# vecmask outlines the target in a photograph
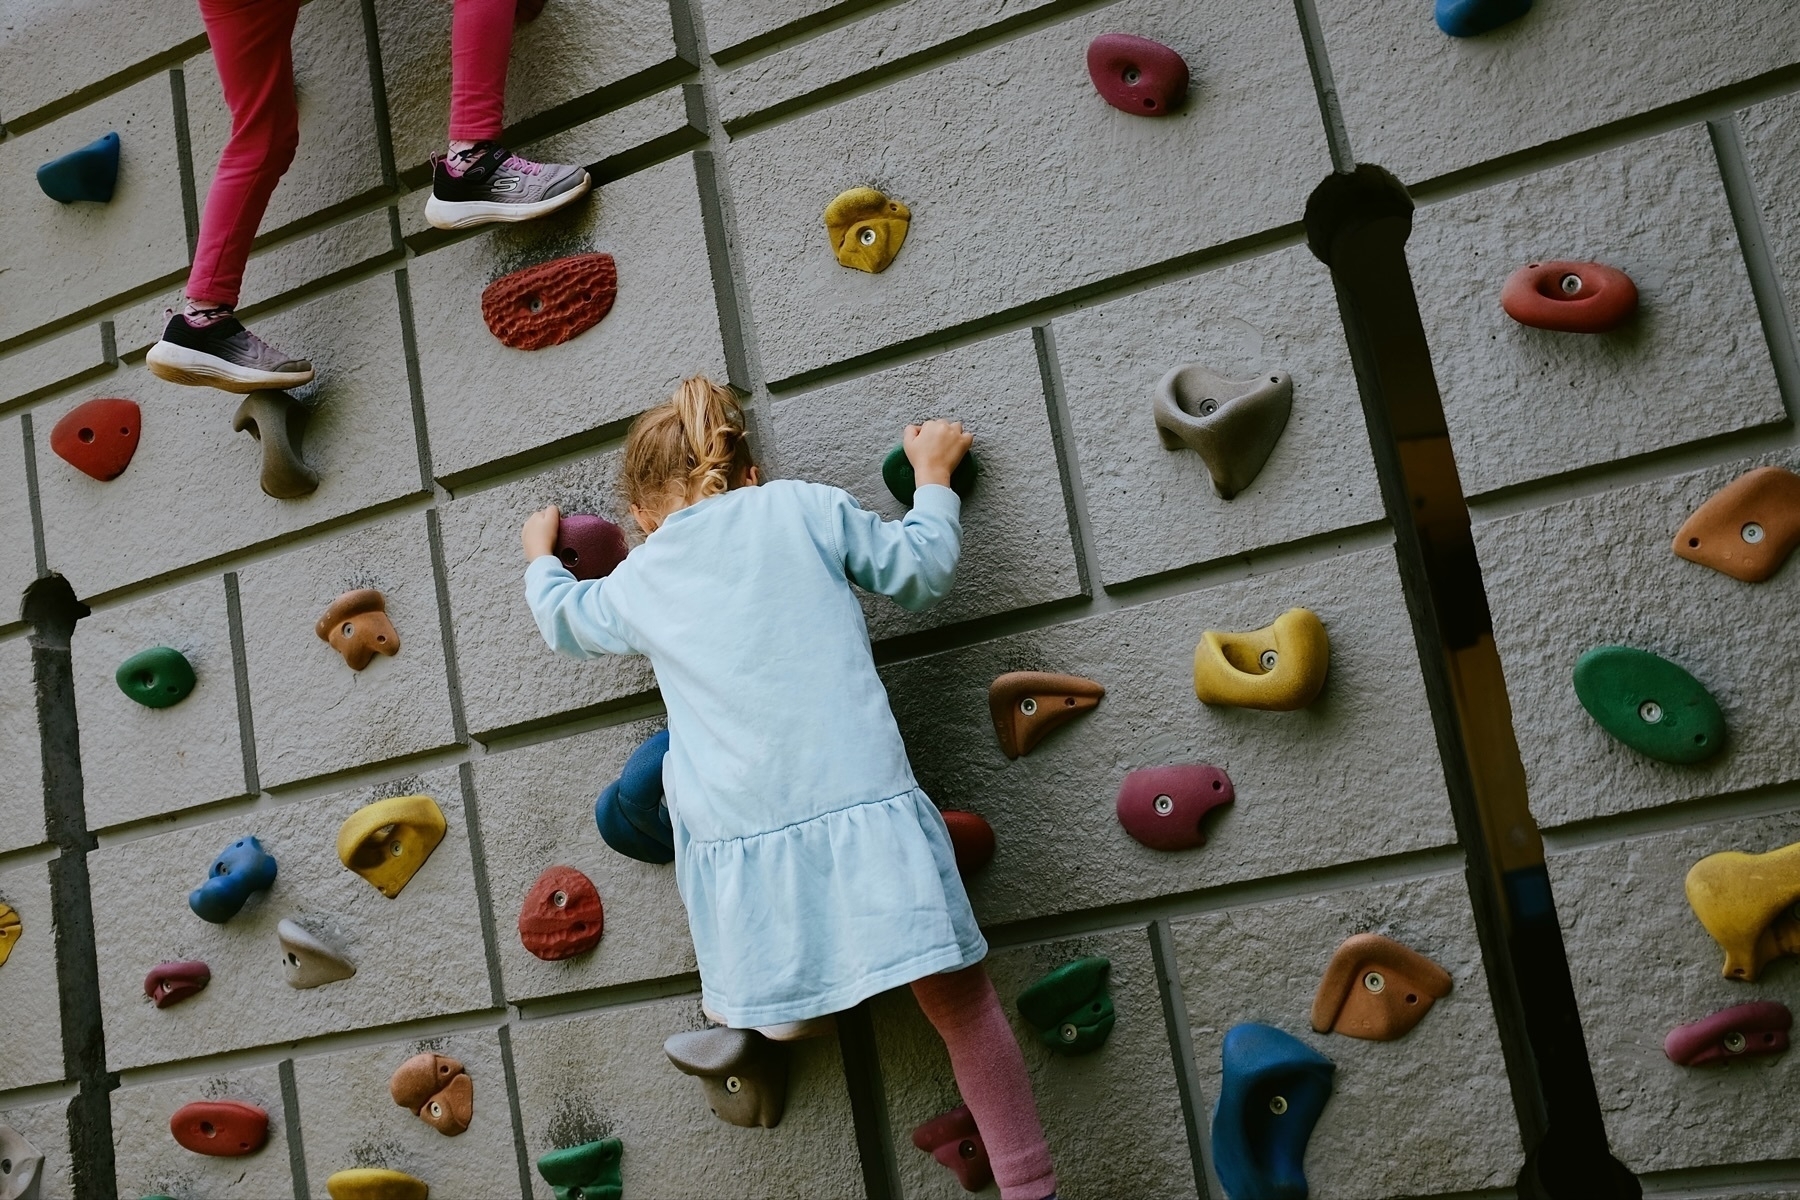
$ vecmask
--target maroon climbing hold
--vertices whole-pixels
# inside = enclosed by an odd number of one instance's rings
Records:
[[[1501,301],[1505,312],[1523,325],[1561,332],[1600,333],[1614,329],[1637,312],[1638,292],[1631,278],[1616,268],[1593,262],[1556,261],[1529,264],[1513,273],[1503,287]]]
[[[268,1115],[262,1108],[236,1101],[194,1101],[183,1106],[174,1113],[170,1120],[171,1133],[179,1145],[195,1153],[216,1157],[238,1157],[254,1153],[263,1146],[267,1138]]]
[[[554,551],[568,570],[580,581],[607,577],[625,558],[629,549],[622,529],[616,524],[602,517],[588,514],[571,514],[562,516]]]
[[[1186,96],[1190,71],[1183,57],[1170,47],[1150,39],[1123,33],[1110,33],[1094,38],[1087,50],[1087,66],[1094,85],[1106,102],[1122,111],[1141,116],[1163,116],[1176,109]]]
[[[511,273],[489,284],[481,296],[482,315],[491,332],[506,346],[523,350],[536,350],[566,342],[600,322],[612,309],[617,289],[616,263],[611,254],[591,253],[554,260]]]
[[[85,402],[68,412],[52,427],[49,445],[58,456],[96,480],[109,481],[122,474],[131,461],[139,442],[141,427],[141,410],[135,401],[121,398],[97,398]]]
[[[995,834],[989,822],[975,813],[955,810],[944,810],[941,814],[949,833],[959,874],[965,876],[986,866],[993,858],[996,846]]]
[[[604,917],[601,899],[594,884],[580,870],[567,866],[552,866],[543,872],[527,894],[518,919],[518,929],[522,943],[536,957],[549,961],[566,959],[593,949],[602,938]]]
[[[144,992],[158,1008],[166,1008],[191,997],[205,988],[210,981],[210,971],[206,963],[198,961],[178,961],[159,964],[148,973],[144,982]]]
[[[1695,1066],[1728,1063],[1734,1059],[1781,1054],[1788,1048],[1792,1015],[1784,1004],[1773,1001],[1756,1001],[1726,1008],[1705,1018],[1673,1029],[1666,1037],[1664,1047],[1667,1058],[1680,1065]]]
[[[1146,768],[1128,773],[1117,796],[1116,809],[1119,822],[1134,839],[1153,849],[1173,851],[1206,844],[1202,823],[1208,811],[1235,800],[1234,786],[1224,770],[1205,763]]]
[[[911,1135],[915,1147],[931,1155],[941,1164],[953,1172],[964,1191],[975,1192],[983,1190],[993,1182],[992,1170],[984,1142],[968,1107],[963,1105],[917,1126]]]

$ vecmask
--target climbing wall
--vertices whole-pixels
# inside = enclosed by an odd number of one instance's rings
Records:
[[[1790,306],[1800,298],[1800,26],[1783,0],[1548,0],[1476,37],[1446,36],[1426,0],[551,0],[517,31],[507,95],[508,143],[533,158],[590,164],[598,196],[534,224],[443,234],[422,213],[449,103],[446,0],[309,0],[294,38],[302,141],[248,267],[240,313],[268,341],[313,360],[319,379],[242,430],[237,396],[159,381],[144,361],[181,289],[228,119],[194,0],[10,0],[0,36],[0,596],[0,658],[0,906],[0,1028],[0,1197],[322,1198],[340,1171],[404,1171],[440,1197],[554,1196],[537,1163],[556,1151],[617,1138],[631,1197],[956,1197],[963,1186],[912,1134],[961,1103],[943,1047],[903,988],[840,1016],[836,1034],[786,1045],[785,1111],[773,1129],[725,1124],[663,1044],[708,1026],[673,869],[621,856],[596,831],[594,799],[665,719],[647,662],[552,657],[523,606],[519,524],[543,504],[625,521],[616,486],[626,425],[695,372],[739,387],[766,472],[838,485],[890,520],[903,515],[880,470],[905,423],[944,415],[973,429],[981,471],[963,509],[964,554],[951,597],[920,615],[865,598],[874,651],[921,784],[940,806],[984,819],[996,851],[966,878],[1068,1197],[1251,1197],[1300,1171],[1324,1200],[1511,1194],[1542,1119],[1489,861],[1539,874],[1534,854],[1487,847],[1464,805],[1443,663],[1421,595],[1390,435],[1333,282],[1300,224],[1315,186],[1359,161],[1392,171],[1418,202],[1406,255],[1488,599],[1528,793],[1612,1152],[1656,1194],[1777,1195],[1800,1189],[1792,1056],[1692,1068],[1664,1057],[1666,1032],[1745,1000],[1800,1002],[1793,963],[1732,980],[1682,887],[1698,859],[1800,843],[1800,566],[1751,584],[1674,555],[1670,540],[1699,505],[1753,466],[1799,467],[1800,360]],[[1683,667],[1723,710],[1725,747],[1700,763],[1663,763],[1627,747],[1585,712],[1570,682],[1576,658],[1602,645],[1645,649]],[[481,291],[510,272],[595,252],[614,258],[618,294],[604,320],[565,342],[524,352],[489,332]],[[1609,333],[1555,332],[1514,321],[1499,296],[1518,267],[1558,258],[1620,269],[1637,287],[1637,314]],[[1081,676],[1105,697],[1013,758],[996,735],[989,685],[1021,670]],[[547,961],[518,932],[528,892],[558,864],[591,879],[605,910],[597,947]],[[1114,802],[1133,771],[1207,763],[1235,797],[1199,821],[1185,792],[1136,813],[1144,839],[1185,820],[1183,846],[1158,850],[1125,828]],[[389,1096],[395,1070],[422,1055],[468,1074],[474,1108],[451,1137]],[[889,213],[860,270],[840,263],[822,214],[852,188],[874,188],[909,214],[897,255]],[[358,671],[314,627],[335,600],[378,591],[395,638]],[[121,147],[110,200],[53,201],[33,173],[114,131]],[[391,897],[345,865],[339,830],[385,803],[406,877]],[[192,667],[192,692],[162,708],[132,698],[119,664],[161,646]],[[1153,39],[1186,61],[1187,98],[1163,115],[1170,60],[1155,54],[1089,76],[1089,44],[1113,32]],[[188,901],[229,847],[233,872],[276,871],[227,921],[201,920]],[[1106,971],[1045,1023],[1017,1004],[1047,975],[1098,958]],[[161,1007],[146,993],[153,967],[205,963],[205,988]],[[72,419],[96,437],[53,447],[53,431],[78,404],[117,397],[139,407]],[[1800,537],[1793,492],[1758,519],[1770,542]],[[238,1140],[246,1109],[267,1115],[240,1158],[193,1151]],[[88,468],[135,433],[128,466],[106,481]],[[1237,390],[1221,434],[1202,375]],[[1225,689],[1196,696],[1196,648]],[[436,809],[442,841],[402,848]],[[1373,933],[1385,948],[1340,958],[1346,940]],[[1512,6],[1440,0],[1440,16]],[[1388,1014],[1356,1037],[1346,1013]]]

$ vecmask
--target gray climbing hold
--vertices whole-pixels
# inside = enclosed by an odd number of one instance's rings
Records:
[[[1249,380],[1231,381],[1199,364],[1187,364],[1169,371],[1157,385],[1154,413],[1160,439],[1167,450],[1190,448],[1200,455],[1209,470],[1218,496],[1228,500],[1249,486],[1261,470],[1288,423],[1292,402],[1292,379],[1285,371],[1272,371]]]
[[[319,477],[302,459],[301,444],[310,409],[284,391],[260,390],[247,394],[234,414],[232,428],[234,432],[247,432],[260,443],[263,457],[260,481],[262,490],[269,496],[280,499],[294,499],[311,494],[318,487]]]
[[[36,1149],[17,1131],[9,1126],[0,1125],[0,1200],[30,1200],[38,1194],[38,1178],[43,1159]]]
[[[284,919],[278,923],[277,933],[281,949],[282,964],[287,983],[295,989],[309,989],[355,976],[356,967],[323,941],[293,921]]]

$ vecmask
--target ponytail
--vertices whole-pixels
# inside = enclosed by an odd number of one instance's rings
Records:
[[[628,504],[659,512],[677,496],[688,504],[741,486],[754,464],[747,438],[742,407],[731,390],[701,376],[685,380],[667,403],[644,413],[633,423],[626,441],[623,484]]]

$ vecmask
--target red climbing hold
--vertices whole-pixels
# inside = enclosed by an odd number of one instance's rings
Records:
[[[1093,84],[1107,103],[1125,112],[1141,116],[1163,116],[1178,108],[1187,93],[1190,70],[1181,55],[1170,47],[1150,39],[1123,33],[1110,33],[1094,38],[1087,50],[1087,65]]]
[[[1561,332],[1600,333],[1614,329],[1637,312],[1638,292],[1631,278],[1616,268],[1593,262],[1556,261],[1529,264],[1515,272],[1504,284],[1501,300],[1505,312],[1523,325]]]
[[[527,894],[517,921],[521,942],[534,956],[547,961],[566,959],[590,950],[601,941],[604,917],[601,899],[593,883],[576,868],[565,866],[554,866],[545,870]]]
[[[138,445],[141,429],[141,410],[135,401],[121,398],[98,398],[87,401],[68,412],[53,427],[50,436],[50,446],[58,456],[96,480],[109,481],[122,474],[129,464]]]
[[[263,1146],[267,1138],[268,1115],[262,1108],[236,1101],[194,1101],[183,1106],[174,1113],[170,1120],[171,1133],[179,1145],[195,1153],[215,1157],[238,1157],[254,1153]]]
[[[606,577],[624,560],[629,550],[623,531],[618,525],[602,517],[588,514],[571,514],[561,517],[555,552],[568,570],[580,581]]]
[[[481,296],[482,315],[491,332],[506,346],[523,350],[536,350],[566,342],[600,322],[612,309],[617,289],[617,270],[612,254],[592,253],[557,259],[511,273],[489,284]]]
[[[1208,811],[1235,800],[1233,783],[1222,769],[1206,764],[1190,764],[1145,768],[1128,773],[1117,796],[1116,809],[1121,826],[1135,839],[1151,849],[1172,851],[1200,846],[1207,842],[1201,825]]]
[[[199,961],[162,962],[148,973],[144,982],[145,993],[159,1009],[168,1007],[196,995],[210,983],[210,971],[206,963]]]
[[[948,829],[959,874],[965,876],[986,866],[993,858],[996,847],[995,835],[990,823],[976,813],[954,810],[943,810],[941,815]]]
[[[912,1139],[916,1148],[931,1155],[941,1164],[952,1171],[965,1191],[976,1192],[987,1188],[993,1181],[990,1160],[981,1135],[967,1105],[962,1105],[920,1125],[913,1130]]]

